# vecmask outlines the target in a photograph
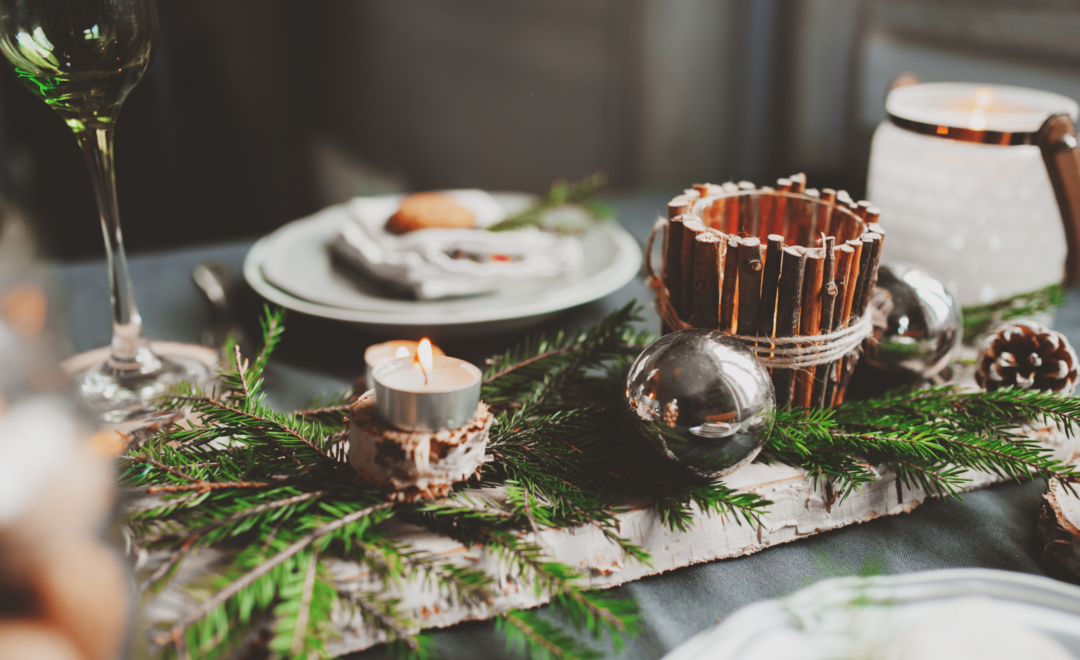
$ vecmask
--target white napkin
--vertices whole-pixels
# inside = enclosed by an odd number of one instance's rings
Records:
[[[573,237],[543,232],[535,228],[495,233],[480,229],[502,220],[507,215],[502,205],[486,192],[478,190],[455,190],[446,192],[458,205],[472,211],[479,229],[423,229],[395,236],[385,230],[386,221],[398,210],[402,198],[398,196],[354,198],[346,206],[353,221],[344,225],[331,246],[336,254],[372,278],[392,288],[421,300],[478,295],[509,290],[528,290],[557,278],[577,276],[582,271],[583,253],[580,241]],[[510,261],[487,261],[489,255],[507,255]],[[450,256],[458,251],[481,259],[455,258]]]

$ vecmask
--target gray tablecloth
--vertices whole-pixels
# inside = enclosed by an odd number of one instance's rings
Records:
[[[874,521],[769,549],[750,556],[680,569],[618,588],[619,593],[636,598],[643,612],[644,633],[630,641],[620,657],[631,659],[654,659],[746,604],[790,593],[825,578],[869,571],[892,574],[951,567],[985,567],[1043,574],[1034,528],[1041,483],[1000,485],[956,499],[928,502],[910,514]],[[191,268],[201,261],[218,260],[229,265],[238,278],[249,241],[133,256],[131,266],[136,295],[149,334],[153,339],[197,342],[211,319],[210,310],[191,280]],[[294,409],[319,393],[340,390],[363,372],[363,351],[371,339],[350,328],[293,315],[280,356],[272,362],[267,381],[271,404],[283,409]],[[58,265],[55,271],[59,304],[58,315],[74,352],[106,345],[110,338],[108,284],[103,260]],[[491,622],[477,622],[434,633],[442,658],[501,658],[507,656],[502,638]],[[635,297],[646,305],[646,326],[659,329],[645,284],[636,280],[605,299],[576,309],[535,329],[539,332],[561,326],[586,326]],[[614,199],[619,220],[643,241],[669,196],[655,195]],[[517,341],[520,337],[474,337],[443,344],[448,353],[476,361]],[[1073,294],[1068,306],[1058,311],[1055,326],[1080,346],[1080,296]],[[352,656],[365,659],[385,656],[380,649]],[[258,305],[249,304],[251,316]]]

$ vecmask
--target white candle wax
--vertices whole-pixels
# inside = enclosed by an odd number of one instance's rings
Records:
[[[886,104],[888,113],[900,118],[931,125],[982,131],[1015,132],[1035,132],[1050,114],[1065,112],[1075,116],[1077,109],[1076,102],[1056,94],[1038,90],[1001,85],[989,86],[964,83],[928,83],[898,88],[889,94]]]
[[[442,393],[457,391],[480,382],[481,374],[479,369],[470,363],[454,358],[442,356],[434,356],[432,367],[425,372],[412,358],[397,358],[378,369],[376,375],[377,382],[392,390],[415,393],[436,392]]]
[[[364,355],[366,369],[365,373],[367,386],[373,386],[372,373],[373,369],[384,362],[406,355],[415,357],[419,342],[410,340],[394,340],[373,345],[366,349]],[[441,356],[445,354],[439,347],[432,345],[433,355]],[[401,354],[403,348],[407,353]]]

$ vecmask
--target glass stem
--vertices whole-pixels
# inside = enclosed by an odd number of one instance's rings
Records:
[[[110,125],[88,122],[85,128],[76,133],[87,162],[97,201],[105,244],[109,272],[113,327],[110,356],[108,366],[115,371],[146,373],[155,371],[161,367],[161,362],[150,350],[135,301],[124,248],[118,210],[113,157],[113,138]]]

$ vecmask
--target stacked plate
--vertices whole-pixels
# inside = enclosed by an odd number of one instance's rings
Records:
[[[581,275],[558,279],[523,296],[509,292],[424,302],[390,297],[383,288],[366,280],[333,256],[330,247],[343,224],[354,221],[347,205],[337,205],[288,224],[258,241],[249,251],[244,264],[245,279],[264,298],[285,308],[309,315],[357,324],[366,330],[381,333],[406,333],[417,328],[437,329],[441,335],[482,331],[503,331],[529,325],[566,309],[602,298],[622,287],[637,275],[642,261],[639,243],[615,221],[595,223],[580,237],[586,261]],[[522,193],[494,193],[493,197],[509,215],[527,207],[536,198]]]
[[[1039,658],[1043,660],[1080,660],[1080,588],[1040,576],[985,569],[954,569],[903,575],[827,580],[783,599],[756,603],[740,610],[718,626],[702,632],[665,656],[664,660],[880,660],[1012,660],[1016,658]]]

